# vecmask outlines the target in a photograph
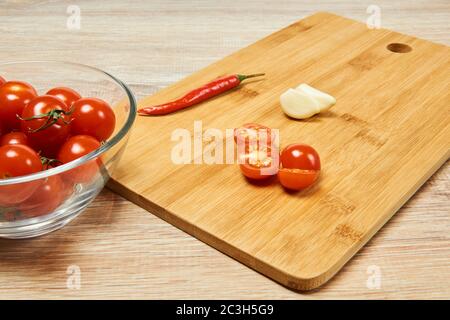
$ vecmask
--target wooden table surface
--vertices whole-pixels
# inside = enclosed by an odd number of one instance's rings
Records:
[[[311,293],[292,292],[159,219],[108,190],[104,191],[82,215],[63,229],[38,239],[14,241],[0,239],[0,298],[141,298],[248,299],[389,298],[450,299],[450,168],[448,161],[394,217],[329,283]],[[139,98],[150,94],[217,60],[315,11],[329,11],[362,21],[368,18],[367,8],[374,1],[287,1],[253,0],[229,2],[207,0],[197,1],[156,0],[148,1],[55,1],[7,0],[0,3],[1,60],[69,60],[99,67],[115,75],[130,85]],[[381,10],[381,26],[449,45],[450,1],[389,1],[375,1]],[[80,28],[76,28],[71,17],[78,9],[81,13]],[[127,264],[119,263],[126,256]]]

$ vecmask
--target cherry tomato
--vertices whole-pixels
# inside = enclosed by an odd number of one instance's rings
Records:
[[[86,135],[77,135],[69,138],[61,147],[58,154],[58,160],[65,164],[84,156],[101,147],[101,143],[93,137]],[[99,170],[101,163],[100,158],[95,160],[92,160],[67,172],[66,175],[67,179],[76,183],[86,183],[90,182]]]
[[[116,121],[114,112],[110,106],[103,100],[95,98],[81,98],[72,105],[73,110],[72,117],[72,133],[75,135],[89,135],[95,138],[99,141],[105,141],[111,136],[114,130]]]
[[[280,158],[282,169],[281,167],[278,173],[278,177],[280,182],[285,188],[293,190],[298,190],[306,188],[312,185],[319,177],[321,167],[320,158],[316,150],[310,146],[302,144],[292,144],[284,148],[281,153]]]
[[[23,202],[19,204],[18,208],[25,216],[30,218],[39,216],[51,213],[65,200],[66,193],[64,189],[65,186],[61,178],[57,175],[55,176],[51,176],[45,179],[45,180],[34,192],[30,197]]]
[[[6,84],[6,81],[1,75],[0,78],[0,86],[4,84],[5,82]]]
[[[248,146],[254,146],[253,150],[263,146],[272,146],[272,131],[269,127],[255,123],[246,123],[242,127],[234,129],[234,139],[236,144],[242,143],[248,151]]]
[[[0,179],[3,179],[11,177],[16,177],[30,174],[35,173],[42,170],[42,166],[40,158],[38,154],[33,150],[29,147],[22,145],[8,145],[0,147]]]
[[[284,148],[281,153],[280,158],[283,168],[295,169],[314,170],[321,170],[320,158],[316,150],[309,145],[301,144],[291,144]]]
[[[48,95],[43,95],[31,100],[23,110],[21,117],[21,130],[28,136],[30,144],[35,150],[40,151],[45,155],[50,157],[54,156],[59,148],[67,138],[70,132],[70,115],[68,115],[68,109],[63,101],[56,97]]]
[[[265,147],[258,150],[254,150],[240,155],[240,168],[243,175],[250,179],[257,180],[261,180],[269,178],[277,173],[278,169],[278,157],[276,153],[275,155],[270,147]]]
[[[6,145],[0,147],[0,179],[23,176],[35,173],[42,170],[42,164],[39,156],[35,151],[28,147],[23,145]],[[0,204],[9,205],[19,203],[25,200],[32,195],[32,194],[40,184],[39,180],[24,183],[0,186]]]
[[[11,131],[20,128],[20,122],[16,115],[21,115],[23,110],[28,103],[37,96],[36,90],[29,84],[24,82],[16,81],[9,81],[0,86],[0,118],[6,131]]]
[[[22,132],[10,132],[10,133],[3,135],[0,139],[0,146],[9,145],[14,145],[19,144],[24,145],[28,145],[28,139],[26,135]]]
[[[74,90],[70,88],[66,87],[56,87],[51,89],[45,94],[48,95],[55,96],[63,101],[69,109],[71,109],[70,108],[74,102],[82,98],[80,94]]]

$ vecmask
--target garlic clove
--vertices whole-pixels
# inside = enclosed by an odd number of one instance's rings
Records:
[[[302,92],[315,99],[318,103],[320,111],[324,111],[328,109],[336,103],[336,99],[332,96],[328,94],[310,86],[308,84],[302,83],[295,89],[298,91]]]
[[[313,98],[303,92],[299,90],[293,89],[289,89],[280,96],[280,101],[283,111],[289,116],[296,119],[303,119],[308,118],[321,111],[319,107],[319,103]]]

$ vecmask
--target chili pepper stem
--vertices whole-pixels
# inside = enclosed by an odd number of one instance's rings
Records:
[[[251,78],[263,76],[266,74],[264,73],[258,73],[256,74],[244,75],[238,74],[237,76],[240,82],[244,81],[245,80]]]

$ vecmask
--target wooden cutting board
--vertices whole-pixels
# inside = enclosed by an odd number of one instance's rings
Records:
[[[450,52],[448,47],[383,29],[371,30],[364,24],[327,13],[318,13],[291,25],[155,94],[141,101],[141,106],[166,102],[217,77],[230,74],[265,72],[267,77],[259,81],[249,81],[240,88],[182,112],[160,117],[138,117],[127,149],[110,185],[113,190],[172,224],[256,270],[291,288],[305,290],[316,288],[331,278],[393,215],[450,156],[449,88]],[[187,129],[193,135],[195,121],[202,121],[202,130],[235,128],[247,122],[255,122],[279,129],[282,146],[299,141],[314,146],[320,154],[323,168],[319,183],[307,190],[297,193],[286,193],[276,181],[263,185],[253,185],[243,178],[237,164],[196,164],[176,165],[171,160],[172,148],[180,142],[171,140],[172,133],[179,128]],[[338,102],[329,112],[304,121],[289,120],[280,109],[279,97],[282,92],[301,83],[307,83],[335,96]],[[203,139],[203,147],[214,145],[221,141]]]

